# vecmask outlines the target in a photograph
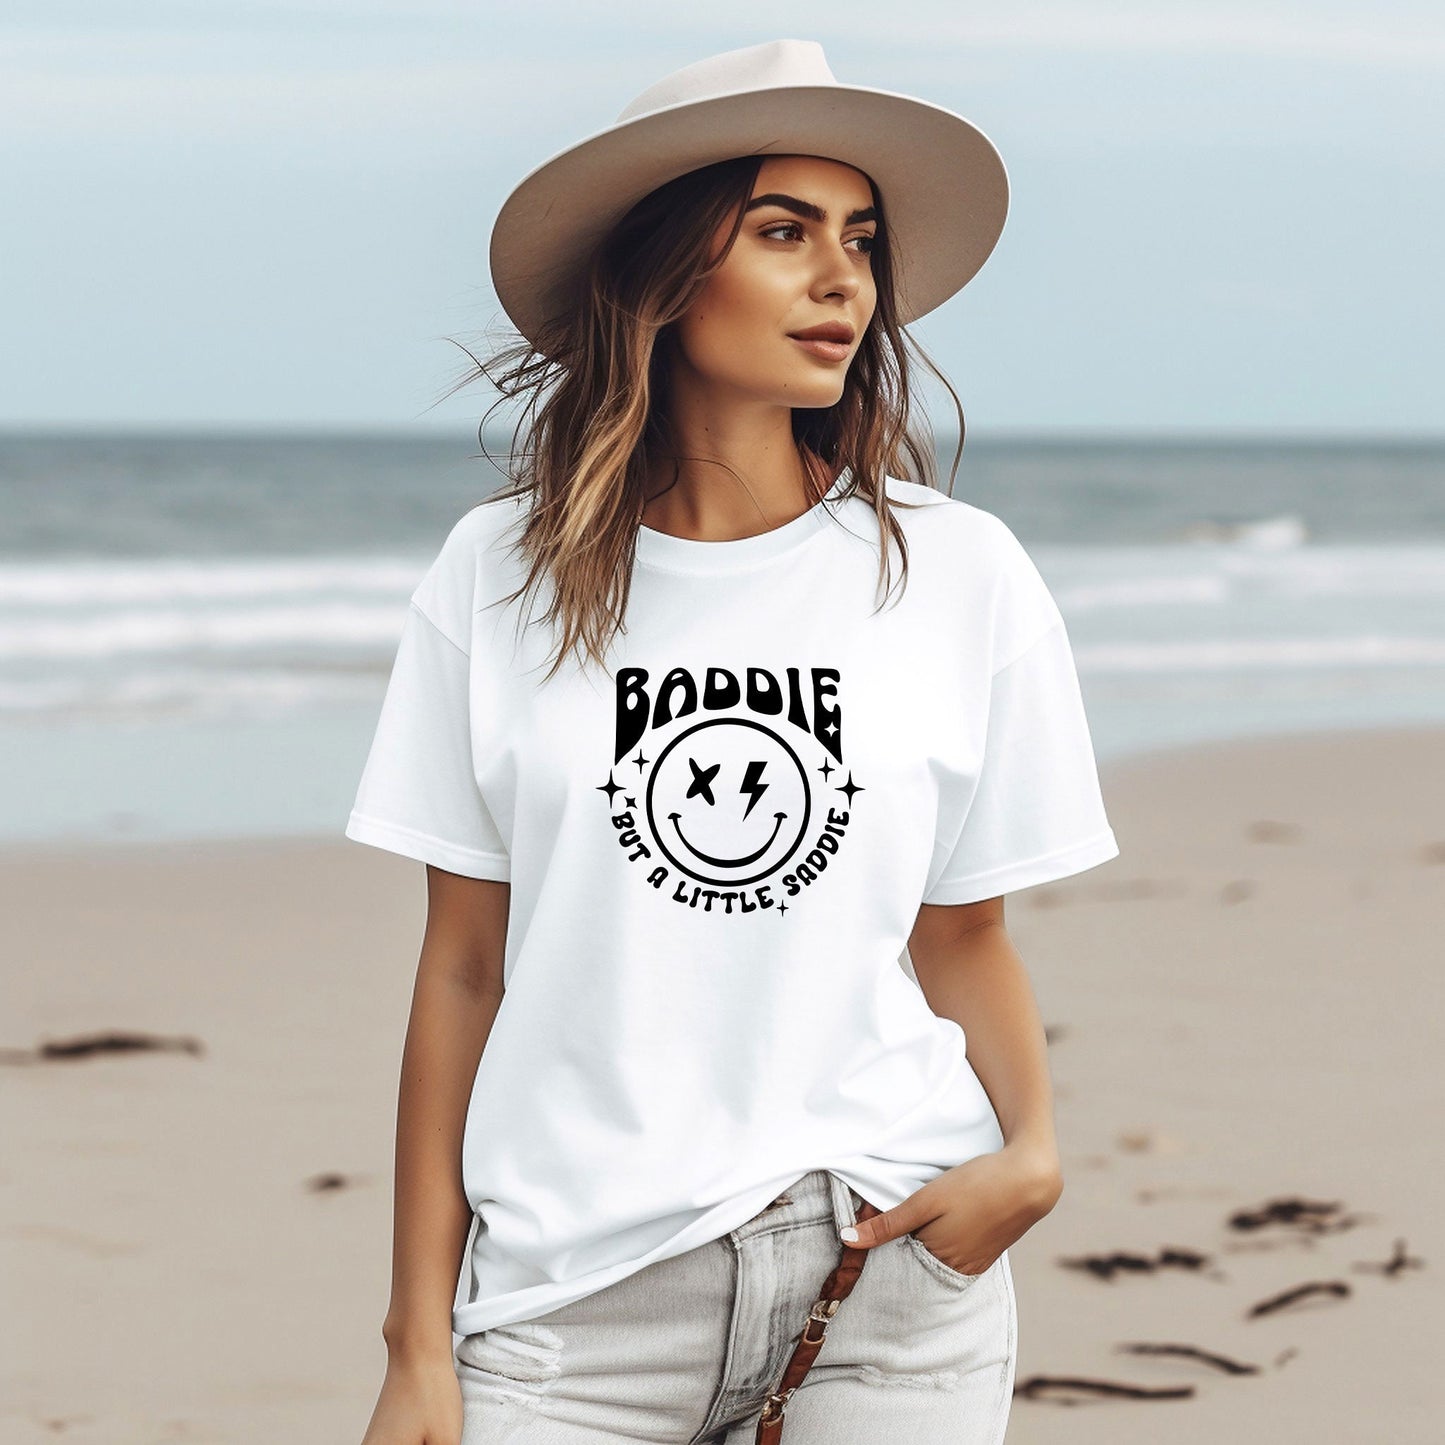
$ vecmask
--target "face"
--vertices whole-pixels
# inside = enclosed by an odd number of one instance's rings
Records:
[[[646,806],[653,833],[663,853],[680,870],[700,881],[735,886],[759,881],[784,864],[801,845],[810,821],[810,791],[803,761],[779,734],[751,719],[718,718],[689,727],[665,747],[657,759],[647,785]]]
[[[697,380],[782,407],[826,408],[841,399],[847,370],[875,311],[877,293],[869,255],[878,226],[869,180],[861,171],[840,162],[812,156],[769,157],[761,166],[735,243],[691,309],[676,323],[681,365]],[[797,336],[824,327],[824,339],[810,344]],[[714,255],[725,241],[730,227],[725,224],[715,238]]]

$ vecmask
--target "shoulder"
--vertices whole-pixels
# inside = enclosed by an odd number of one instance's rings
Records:
[[[442,544],[432,568],[440,570],[469,568],[478,560],[492,553],[499,554],[512,539],[514,526],[524,520],[528,498],[503,491],[497,493],[474,505],[455,522]]]
[[[943,531],[959,539],[967,537],[983,546],[996,545],[999,531],[1008,532],[1007,525],[997,515],[969,502],[953,497],[935,487],[889,476],[886,480],[886,491],[890,501],[905,504],[897,510],[900,518],[918,518],[920,526]]]
[[[946,564],[938,571],[949,580],[948,605],[969,617],[989,618],[994,668],[1006,665],[1023,647],[1062,620],[1054,597],[1030,554],[1008,523],[990,510],[953,497],[933,487],[890,477],[887,481],[888,499],[909,504],[892,510],[903,528],[911,549],[919,546],[925,559],[941,556]]]
[[[472,507],[454,523],[410,599],[423,614],[461,646],[469,636],[472,614],[482,602],[482,594],[495,591],[526,511],[527,498],[499,492]]]
[[[888,500],[904,504],[893,509],[910,541],[936,539],[940,544],[951,548],[955,557],[985,568],[1011,569],[1029,562],[1024,547],[1007,523],[995,513],[924,484],[889,477],[885,480]]]

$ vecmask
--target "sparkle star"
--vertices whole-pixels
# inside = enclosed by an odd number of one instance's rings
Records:
[[[819,770],[823,775],[825,779],[829,776],[831,772],[835,770],[825,757],[825,761]]]
[[[866,790],[853,782],[850,771],[848,784],[839,786],[838,791],[842,791],[847,795],[850,807],[853,803],[854,793]]]
[[[607,784],[598,786],[597,790],[607,792],[609,803],[609,808],[613,805],[615,794],[622,790],[620,785],[616,784],[609,772],[609,778]]]
[[[639,754],[631,760],[638,766],[640,772],[644,768],[647,761],[639,749]]]

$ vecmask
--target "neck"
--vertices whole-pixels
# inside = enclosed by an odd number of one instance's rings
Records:
[[[649,528],[696,540],[711,541],[737,540],[782,526],[815,505],[832,480],[817,458],[806,459],[793,437],[791,410],[709,385],[678,367],[670,391],[673,430],[677,441],[675,485],[673,459],[661,459],[649,483],[649,499],[641,519]]]

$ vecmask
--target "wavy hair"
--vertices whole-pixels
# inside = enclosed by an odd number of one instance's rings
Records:
[[[678,320],[687,312],[735,242],[764,157],[752,154],[703,167],[669,181],[636,203],[595,248],[568,304],[530,341],[513,334],[482,361],[462,345],[473,364],[445,397],[484,377],[499,393],[478,427],[482,453],[509,476],[510,483],[487,499],[530,498],[517,545],[528,567],[523,585],[500,601],[508,603],[551,580],[552,600],[544,618],[562,633],[546,682],[574,649],[606,666],[606,650],[625,623],[638,528],[658,466],[681,462],[669,409],[669,387]],[[850,475],[837,500],[860,496],[875,510],[882,538],[897,542],[906,586],[907,546],[893,507],[884,484],[888,475],[937,488],[932,429],[914,408],[909,381],[914,358],[942,382],[958,411],[959,437],[949,480],[951,490],[963,444],[963,411],[953,387],[898,321],[896,256],[883,199],[869,178],[879,218],[871,259],[878,303],[847,373],[842,397],[832,407],[793,410],[792,431],[821,498],[845,468]],[[486,424],[498,407],[520,401],[505,468],[486,450]],[[889,587],[889,547],[880,547],[880,584]],[[714,253],[713,238],[730,216],[733,220],[722,248]]]

